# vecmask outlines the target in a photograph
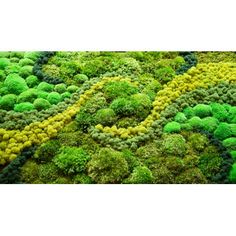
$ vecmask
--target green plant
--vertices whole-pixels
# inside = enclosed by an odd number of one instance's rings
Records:
[[[93,155],[91,160],[88,164],[88,172],[90,177],[97,183],[103,184],[108,183],[120,183],[124,178],[128,176],[129,172],[128,169],[128,165],[122,153],[111,149],[109,148],[101,148],[98,154]]]
[[[214,135],[217,139],[222,140],[226,139],[227,138],[231,137],[232,134],[231,129],[229,124],[225,123],[220,123],[214,132]]]
[[[21,168],[21,181],[23,181],[25,183],[32,183],[38,179],[38,175],[39,167],[36,162],[35,162],[32,160],[28,160]]]
[[[13,109],[15,104],[17,100],[17,96],[14,94],[7,94],[9,95],[4,95],[4,96],[0,98],[0,109],[7,110],[8,110],[8,111]]]
[[[85,170],[87,162],[90,160],[90,156],[81,148],[71,147],[63,147],[60,151],[60,152],[53,160],[56,165],[59,168],[65,173],[68,174],[74,174],[82,172]]]
[[[92,178],[82,173],[78,174],[73,178],[73,183],[78,184],[92,184],[93,182],[93,180],[91,179]]]
[[[47,98],[49,94],[48,92],[40,90],[37,90],[38,98],[40,98],[47,99]]]
[[[67,92],[65,92],[61,94],[62,100],[64,100],[66,98],[70,98],[71,97],[71,93]]]
[[[193,133],[189,134],[188,132],[188,144],[194,149],[198,151],[202,151],[207,146],[209,142],[206,136],[202,135],[199,133]]]
[[[234,162],[236,162],[236,150],[232,151],[231,150],[230,154]]]
[[[197,116],[201,118],[207,117],[212,115],[212,110],[211,106],[203,104],[199,104],[197,105],[193,108],[193,109],[195,116]]]
[[[47,92],[52,92],[54,87],[53,85],[46,82],[41,82],[37,87],[38,90],[41,90]]]
[[[179,123],[183,123],[187,121],[187,119],[184,113],[180,112],[178,112],[175,117],[174,120]]]
[[[116,120],[116,116],[114,111],[112,109],[108,108],[106,108],[98,110],[95,116],[95,120],[97,124],[98,123],[104,125],[109,125],[113,124]]]
[[[7,89],[9,92],[10,93],[18,95],[19,94],[27,90],[28,88],[28,87],[24,79],[17,74],[11,74],[7,76],[4,82],[4,84],[7,88]]]
[[[171,67],[167,66],[169,67],[164,67],[156,70],[155,73],[155,77],[160,81],[164,83],[165,83],[172,80],[175,75],[175,72]]]
[[[5,67],[6,67],[11,64],[10,63],[10,62],[8,58],[0,58],[0,69],[3,69],[4,71]]]
[[[39,81],[37,77],[33,75],[29,75],[25,80],[28,86],[28,87],[32,88],[38,85]]]
[[[56,179],[60,177],[60,172],[58,168],[53,162],[51,162],[44,164],[40,164],[38,169],[39,179],[41,181],[46,184],[51,183],[56,180]]]
[[[85,74],[78,74],[76,75],[75,75],[73,79],[75,82],[75,84],[79,84],[78,85],[82,84],[89,79],[88,78]]]
[[[230,150],[236,150],[236,137],[230,137],[232,138],[228,138],[223,141],[223,146],[229,149]]]
[[[232,183],[236,183],[236,164],[235,162],[232,166],[229,176],[229,178]]]
[[[36,89],[31,89],[33,88],[29,89],[21,93],[18,97],[17,101],[18,103],[27,102],[31,102],[31,103],[37,98],[38,94]]]
[[[198,129],[202,128],[202,119],[197,116],[195,116],[191,118],[186,122],[191,126],[192,129]]]
[[[88,131],[87,130],[93,123],[94,125],[94,117],[92,116],[88,113],[82,111],[77,114],[75,119],[77,123],[78,127],[84,131]]]
[[[24,103],[15,104],[14,109],[14,111],[18,112],[22,112],[34,110],[35,108],[33,104],[29,102],[22,102]]]
[[[228,112],[226,108],[222,105],[218,103],[214,103],[210,104],[210,105],[212,109],[212,111],[213,117],[214,117],[220,121],[225,121],[227,120]]]
[[[19,65],[22,67],[28,65],[34,65],[34,61],[28,58],[24,58],[19,60]]]
[[[77,92],[78,88],[78,86],[74,85],[70,85],[72,86],[68,86],[67,89],[68,92],[73,93]]]
[[[19,72],[19,75],[24,78],[26,78],[31,75],[32,75],[33,66],[27,65],[22,67],[21,68]]]
[[[169,133],[171,133],[180,132],[181,128],[180,124],[177,122],[173,121],[168,123],[164,126],[164,132]]]
[[[133,172],[132,172],[130,177],[129,178],[128,183],[139,184],[149,184],[153,183],[153,179],[154,179],[151,171],[145,166],[136,166],[138,167],[134,168]]]
[[[45,110],[51,107],[51,105],[48,101],[48,100],[41,98],[37,98],[33,103],[34,106],[36,110],[41,111],[41,110]]]
[[[61,95],[58,93],[56,92],[52,92],[48,94],[47,99],[50,103],[51,104],[58,104],[62,99]]]
[[[162,149],[165,154],[170,155],[184,156],[186,152],[186,141],[183,137],[182,135],[178,134],[172,134],[170,135],[166,135],[163,137],[163,141],[162,145],[163,145]]]
[[[176,177],[175,182],[178,184],[205,184],[207,183],[207,179],[206,178],[201,171],[197,168],[193,168],[185,171]]]
[[[55,91],[56,92],[61,93],[59,94],[66,92],[66,85],[63,83],[55,85],[54,89]]]
[[[207,118],[203,118],[202,121],[202,129],[207,131],[210,132],[214,132],[217,127],[219,123],[219,122],[216,118],[212,117],[205,117]]]

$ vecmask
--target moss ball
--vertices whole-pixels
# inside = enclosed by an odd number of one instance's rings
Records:
[[[225,123],[220,123],[216,130],[214,131],[214,135],[217,139],[222,140],[226,139],[227,138],[231,137],[232,134],[231,129],[229,124]]]
[[[211,106],[203,104],[199,104],[197,105],[196,105],[193,109],[195,116],[199,116],[201,118],[207,117],[212,115],[212,110]]]
[[[230,152],[231,157],[235,163],[236,161],[236,150]]]
[[[2,97],[1,96],[0,103],[0,109],[7,110],[8,110],[8,111],[13,109],[15,104],[17,100],[17,96],[14,94],[10,94],[6,95]]]
[[[212,132],[216,131],[215,130],[218,126],[219,122],[216,118],[212,117],[205,117],[207,118],[203,118],[202,121],[202,129],[212,133]]]
[[[54,88],[54,86],[53,85],[46,82],[42,82],[38,85],[37,89],[40,90],[47,92],[52,92]]]
[[[136,184],[149,184],[153,183],[154,178],[151,171],[145,166],[139,166],[135,167],[129,179],[129,183]]]
[[[9,65],[10,65],[10,60],[7,58],[0,58],[0,69],[4,69],[3,70]]]
[[[40,54],[39,52],[33,51],[29,51],[24,53],[24,58],[26,58],[30,59],[34,61],[37,59]]]
[[[32,75],[33,66],[26,65],[26,66],[21,67],[20,72],[19,70],[19,75],[23,77],[24,78],[26,78],[30,75]]]
[[[19,62],[18,62],[21,67],[29,65],[32,65],[30,66],[34,65],[34,61],[28,58],[22,58],[24,59],[20,59]]]
[[[16,104],[14,107],[14,111],[19,112],[31,111],[35,109],[33,104],[28,102],[24,102],[22,103]]]
[[[66,92],[66,85],[63,83],[55,85],[54,90],[56,92],[60,93],[61,94],[65,92]]]
[[[47,99],[50,103],[51,104],[58,104],[62,99],[61,95],[58,93],[56,92],[52,92],[48,94]]]
[[[229,176],[229,178],[232,183],[236,183],[236,163],[234,163],[231,169]]]
[[[77,83],[75,84],[81,84],[88,80],[88,77],[84,74],[78,74],[76,75],[75,75],[73,80]]]
[[[115,113],[112,109],[108,108],[104,108],[106,109],[102,109],[98,110],[95,116],[96,123],[98,123],[104,125],[110,125],[116,121],[116,117]]]
[[[38,98],[42,98],[47,99],[47,97],[49,94],[50,93],[40,90],[38,90]]]
[[[232,150],[236,150],[236,138],[234,137],[230,137],[232,138],[228,138],[223,141],[223,146],[227,148],[228,149]]]
[[[17,63],[12,63],[5,68],[5,73],[8,74],[6,75],[15,74],[13,73],[18,74],[21,68]]]
[[[67,92],[65,92],[61,94],[62,100],[64,100],[66,98],[70,98],[71,97],[71,93]]]
[[[37,90],[35,89],[29,89],[21,93],[18,97],[17,102],[20,103],[24,102],[28,102],[32,103],[37,97]]]
[[[202,122],[201,118],[197,117],[199,116],[195,116],[191,118],[190,118],[187,123],[193,128],[191,129],[200,129],[202,126]]]
[[[7,76],[5,82],[4,80],[4,84],[7,88],[9,92],[10,93],[19,95],[17,94],[19,94],[27,90],[28,88],[28,87],[24,79],[17,74],[11,74]]]
[[[5,79],[6,75],[4,71],[5,70],[0,70],[0,81],[3,81]]]
[[[194,111],[192,107],[188,107],[184,109],[183,112],[188,119],[192,118],[194,115]]]
[[[187,119],[184,113],[180,112],[178,112],[175,117],[174,120],[179,123],[185,123],[183,122],[187,121]]]
[[[37,98],[34,102],[33,104],[34,106],[38,111],[45,110],[51,107],[51,105],[48,100],[41,98]]]
[[[181,128],[181,125],[177,122],[173,121],[168,123],[164,126],[164,132],[169,133],[180,132]]]
[[[31,75],[27,77],[26,80],[27,85],[31,88],[32,88],[38,85],[39,81],[37,77],[33,75]]]
[[[71,93],[75,93],[78,89],[80,87],[73,85],[69,86],[69,88],[68,86],[67,91]]]
[[[212,109],[212,111],[213,117],[214,117],[220,121],[225,121],[227,120],[228,112],[226,108],[222,105],[218,103],[214,103],[210,104],[210,105]]]

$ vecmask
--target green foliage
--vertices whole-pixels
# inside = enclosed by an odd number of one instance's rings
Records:
[[[122,153],[109,148],[101,148],[98,154],[93,155],[91,160],[88,164],[88,172],[90,177],[97,183],[103,184],[110,183],[119,183],[126,177],[127,177],[129,173],[128,168],[128,164],[125,159],[123,154]]]
[[[39,176],[39,180],[46,184],[51,183],[56,180],[56,179],[60,177],[60,173],[59,170],[56,165],[52,162],[48,163],[39,165],[38,172]]]
[[[41,110],[45,110],[51,107],[51,105],[48,101],[48,100],[41,98],[37,98],[33,103],[34,106],[36,110],[41,111]]]
[[[104,89],[104,93],[107,99],[111,100],[115,99],[119,97],[123,97],[121,98],[127,97],[138,92],[138,89],[135,87],[130,83],[126,81],[113,81],[115,82],[110,82],[105,85]]]
[[[79,174],[77,174],[73,179],[73,183],[78,184],[93,184],[93,180],[91,179],[92,178],[82,173]]]
[[[4,80],[6,75],[4,71],[5,70],[0,70],[0,81],[3,81]]]
[[[29,65],[34,65],[34,61],[28,58],[24,58],[19,60],[19,64],[21,67]]]
[[[229,126],[233,136],[236,136],[236,124],[229,124]]]
[[[106,108],[98,110],[95,116],[95,120],[97,124],[98,123],[104,125],[109,125],[113,124],[116,120],[116,116],[114,111],[112,109],[108,108]]]
[[[236,162],[236,150],[232,151],[231,150],[230,154],[234,162]]]
[[[205,117],[207,118],[203,118],[202,121],[202,126],[203,130],[205,130],[212,133],[213,132],[214,132],[217,127],[219,123],[219,122],[216,118],[212,117]]]
[[[67,89],[68,92],[73,93],[77,92],[78,88],[78,86],[74,85],[70,85],[72,86],[68,86]]]
[[[44,163],[49,161],[53,159],[53,157],[57,154],[60,147],[60,145],[58,141],[54,140],[47,141],[49,142],[44,143],[38,147],[33,157],[36,161],[40,163]]]
[[[186,141],[183,137],[182,135],[178,134],[172,134],[170,135],[165,135],[163,141],[163,145],[162,149],[165,154],[170,155],[184,156],[186,152]]]
[[[28,88],[28,87],[24,79],[18,75],[16,74],[11,74],[7,76],[4,82],[4,84],[7,88],[7,89],[9,92],[10,93],[18,95],[19,94],[27,90]]]
[[[228,138],[223,141],[223,146],[230,150],[236,150],[236,138],[234,137],[230,137],[232,138]]]
[[[29,75],[25,80],[28,86],[28,87],[32,88],[38,85],[39,81],[37,77],[33,75]]]
[[[21,93],[18,97],[17,102],[20,103],[25,102],[29,102],[31,103],[37,98],[38,94],[36,89],[29,89]]]
[[[79,74],[75,75],[73,79],[75,83],[75,84],[80,85],[84,83],[84,82],[88,80],[88,79],[87,75],[83,74]]]
[[[210,104],[210,105],[212,109],[212,111],[213,117],[214,117],[220,121],[225,121],[227,120],[228,112],[224,106],[218,103],[214,103]]]
[[[65,92],[61,94],[62,100],[67,99],[65,98],[70,98],[71,97],[71,93],[67,92]]]
[[[40,90],[47,92],[52,92],[54,87],[53,85],[46,82],[42,82],[38,85],[37,89]]]
[[[193,109],[195,116],[197,116],[201,118],[207,117],[212,115],[212,110],[211,106],[203,104],[199,104],[197,105],[193,108]]]
[[[205,184],[207,183],[207,179],[206,178],[201,171],[197,168],[192,168],[194,169],[189,169],[185,171],[176,177],[175,183],[176,182],[178,184]]]
[[[174,120],[179,123],[185,123],[183,122],[187,121],[187,119],[184,113],[180,112],[178,112],[175,117]]]
[[[202,126],[202,122],[201,118],[200,118],[196,116],[193,117],[188,120],[188,124],[190,125],[192,129],[200,129]]]
[[[10,94],[6,95],[0,98],[0,109],[7,110],[8,110],[8,111],[13,109],[15,104],[17,100],[17,96],[14,94]]]
[[[145,166],[137,166],[133,171],[130,177],[129,178],[128,183],[139,184],[149,184],[153,183],[153,179],[154,179],[151,171]]]
[[[56,165],[59,168],[65,173],[68,174],[74,174],[82,172],[85,170],[87,162],[90,160],[90,156],[81,148],[71,147],[63,147],[60,151],[60,152],[53,160]]]
[[[29,160],[22,166],[21,171],[21,180],[25,183],[34,183],[38,178],[38,173],[39,169],[37,163],[32,160]]]
[[[228,122],[231,123],[236,123],[236,106],[232,107],[229,108]]]
[[[171,67],[167,66],[169,67],[164,67],[156,70],[155,73],[155,77],[160,81],[164,83],[171,81],[175,75],[175,72]]]
[[[188,119],[192,118],[194,115],[194,111],[192,107],[188,107],[184,109],[183,112]]]
[[[225,123],[220,123],[216,130],[214,131],[214,135],[217,139],[222,140],[226,139],[227,138],[231,137],[232,134],[231,129],[229,124]]]
[[[0,58],[0,69],[4,69],[3,70],[9,65],[10,65],[10,60],[7,58]]]
[[[171,133],[180,132],[181,128],[180,124],[177,122],[173,121],[168,123],[164,126],[164,132],[169,133]]]
[[[26,78],[31,75],[32,75],[33,66],[27,65],[22,67],[21,68],[19,72],[19,75],[24,78]]]
[[[6,75],[14,74],[18,74],[21,68],[17,63],[12,63],[6,67],[5,70]]]
[[[48,94],[47,99],[50,103],[51,104],[58,104],[62,99],[61,95],[57,92],[52,92]]]
[[[202,135],[199,133],[190,133],[192,134],[188,135],[188,141],[190,146],[195,150],[199,151],[203,151],[204,149],[208,144],[209,143],[207,137],[203,135]]]
[[[37,91],[38,95],[38,99],[39,98],[47,99],[47,97],[49,93],[45,91],[39,90]]]
[[[55,85],[54,90],[59,93],[61,94],[65,92],[66,92],[66,85],[63,83]]]
[[[117,115],[127,116],[135,114],[138,107],[138,103],[133,100],[126,98],[117,98],[111,103],[110,108],[114,110]]]
[[[81,111],[82,112],[80,112],[77,114],[75,119],[79,128],[84,131],[88,131],[87,130],[92,124],[94,124],[94,118],[95,117],[91,116],[91,114]]]
[[[19,112],[24,112],[34,110],[35,108],[33,104],[29,102],[22,102],[24,103],[15,104],[14,109],[14,111]]]

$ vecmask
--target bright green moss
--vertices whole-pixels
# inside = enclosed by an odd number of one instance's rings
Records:
[[[193,168],[185,171],[176,177],[175,182],[178,184],[205,184],[207,183],[207,179],[206,178],[201,171],[197,168]]]
[[[177,122],[173,121],[168,123],[164,126],[164,132],[169,133],[171,133],[180,132],[181,128],[180,124]]]
[[[236,183],[236,163],[234,163],[230,172],[229,177],[229,178],[232,183]]]
[[[40,98],[47,99],[47,98],[49,94],[48,92],[40,90],[38,90],[37,94],[38,92],[38,98]]]
[[[72,86],[68,86],[67,89],[68,92],[73,93],[77,92],[77,91],[79,87],[75,85],[70,85]]]
[[[224,106],[218,103],[214,103],[210,104],[210,105],[212,109],[212,111],[213,117],[214,117],[220,121],[225,121],[227,120],[228,112]]]
[[[236,106],[232,107],[229,108],[228,122],[231,123],[236,123]]]
[[[228,149],[232,150],[236,150],[236,137],[230,137],[232,138],[228,138],[223,141],[223,146],[227,148]]]
[[[51,105],[48,101],[48,100],[41,98],[37,98],[33,103],[34,106],[38,111],[45,110],[51,107]]]
[[[30,88],[32,88],[38,85],[39,81],[37,77],[33,75],[29,75],[25,80],[27,84]]]
[[[29,51],[24,53],[24,58],[26,58],[30,59],[34,61],[37,59],[40,54],[40,52],[33,51],[31,52]]]
[[[171,67],[167,66],[169,67],[164,67],[156,70],[155,73],[155,77],[160,81],[164,83],[166,83],[172,80],[175,75],[175,72]]]
[[[222,140],[226,139],[227,138],[231,137],[232,133],[231,129],[229,124],[225,123],[220,123],[216,130],[214,131],[214,135],[217,139]]]
[[[32,183],[38,179],[38,175],[39,167],[36,162],[35,162],[32,160],[28,160],[21,168],[21,180],[25,183]]]
[[[29,102],[22,102],[24,103],[15,104],[14,109],[14,111],[18,112],[22,112],[34,110],[35,108],[33,104]]]
[[[59,168],[65,173],[68,174],[73,174],[82,172],[85,170],[87,162],[90,160],[90,156],[81,148],[73,147],[63,147],[60,151],[60,152],[53,160],[56,165]]]
[[[18,103],[27,102],[33,103],[36,98],[37,98],[38,94],[36,89],[29,89],[21,93],[18,97],[17,101]]]
[[[185,123],[183,122],[187,121],[187,119],[184,113],[180,112],[178,112],[175,117],[174,120],[179,123]]]
[[[0,70],[0,81],[3,81],[5,79],[6,75],[4,71],[5,70]]]
[[[71,97],[71,93],[67,92],[65,92],[61,94],[62,100],[64,100],[66,98],[70,98]]]
[[[6,75],[15,74],[13,73],[18,74],[21,68],[17,63],[12,63],[6,67],[5,70]]]
[[[38,85],[37,89],[40,90],[47,92],[52,92],[54,87],[53,85],[46,82],[42,82]]]
[[[202,119],[197,116],[193,116],[195,117],[190,118],[187,123],[191,126],[192,129],[198,129],[202,128]]]
[[[9,92],[10,93],[18,95],[19,94],[27,90],[28,88],[28,87],[24,79],[18,75],[16,74],[11,74],[7,76],[4,82],[4,84],[7,88]]]
[[[78,85],[82,84],[89,79],[88,78],[86,75],[82,74],[77,74],[76,76],[75,74],[73,81],[74,79],[75,84],[79,84]]]
[[[90,115],[92,114],[90,114],[82,111],[78,113],[75,119],[77,124],[79,128],[85,132],[86,132],[89,127],[93,124],[94,124],[94,117]]]
[[[30,66],[34,65],[34,61],[28,58],[24,58],[19,60],[19,64],[21,67],[29,65],[32,65]]]
[[[212,133],[212,132],[216,131],[215,130],[218,126],[219,122],[216,118],[212,117],[205,117],[207,118],[203,118],[202,121],[202,129]]]
[[[113,124],[116,120],[116,115],[114,111],[112,109],[108,108],[106,108],[98,110],[95,116],[95,119],[96,123],[104,125],[109,125]]]
[[[195,116],[197,116],[201,118],[207,117],[212,115],[212,110],[211,106],[203,104],[199,104],[197,105],[193,108],[193,109]]]
[[[232,151],[231,150],[230,154],[234,162],[236,162],[236,150]]]
[[[61,100],[62,102],[62,98],[60,94],[56,92],[52,92],[48,94],[47,99],[50,103],[51,104],[58,104]]]
[[[202,135],[199,133],[192,133],[188,135],[188,143],[191,147],[197,151],[201,151],[204,150],[204,149],[208,144],[209,143],[207,137],[203,135]]]
[[[194,111],[192,107],[188,107],[184,109],[183,112],[188,119],[192,118],[194,115]]]
[[[230,124],[229,126],[233,136],[236,136],[236,124]]]
[[[13,109],[15,104],[17,100],[17,96],[14,94],[10,94],[6,95],[0,98],[0,109],[7,110],[8,110],[8,111]]]
[[[23,77],[23,78],[27,78],[28,76],[32,75],[33,66],[28,65],[21,67],[21,68],[19,72],[19,75]]]
[[[82,173],[83,174],[77,174],[73,179],[73,183],[78,184],[93,184],[93,182],[92,178]]]
[[[9,65],[10,65],[10,60],[7,58],[0,58],[0,69],[4,69],[3,70]]]

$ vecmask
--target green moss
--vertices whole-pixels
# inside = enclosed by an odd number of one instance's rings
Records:
[[[178,134],[173,134],[169,135],[165,135],[163,138],[162,149],[165,154],[170,155],[184,156],[186,152],[186,141],[183,137],[182,135]]]
[[[168,123],[164,126],[164,132],[169,133],[171,133],[180,132],[181,128],[181,125],[177,122],[173,121]]]
[[[187,119],[184,113],[180,112],[178,112],[175,117],[174,120],[179,123],[185,123],[183,122],[187,121]]]
[[[71,93],[67,92],[65,92],[61,94],[62,100],[67,99],[65,98],[70,98],[71,97]]]
[[[129,172],[128,171],[128,165],[122,153],[109,148],[101,148],[98,154],[93,155],[91,160],[88,164],[88,172],[90,177],[97,183],[103,184],[110,183],[120,183],[124,178],[128,176]]]
[[[82,172],[85,170],[87,162],[90,160],[90,156],[81,148],[71,147],[63,147],[60,151],[60,152],[53,160],[56,165],[59,168],[65,173],[68,174],[73,174]]]
[[[183,112],[188,119],[192,118],[193,116],[194,118],[194,111],[192,107],[188,107],[184,109]]]
[[[32,183],[38,179],[39,178],[38,173],[39,175],[38,171],[39,173],[39,167],[36,162],[32,161],[33,160],[28,160],[21,168],[21,181],[23,181],[25,183]]]
[[[79,128],[84,131],[88,131],[87,130],[92,124],[94,124],[94,118],[95,117],[91,116],[91,114],[81,111],[82,112],[80,112],[77,114],[75,119]]]
[[[195,116],[197,116],[201,118],[207,117],[212,115],[212,110],[211,106],[203,104],[199,104],[197,105],[193,108],[193,109]]]
[[[7,88],[9,92],[10,93],[18,95],[19,94],[27,90],[28,88],[28,87],[24,79],[18,75],[16,74],[11,74],[7,76],[5,82],[4,80],[4,84]]]
[[[10,94],[6,95],[0,98],[0,109],[7,110],[8,110],[8,111],[13,109],[15,104],[17,100],[17,96],[14,94]]]
[[[227,148],[228,149],[232,150],[236,150],[236,138],[234,137],[230,137],[232,138],[228,138],[223,141],[223,146]]]
[[[3,81],[5,79],[6,75],[4,71],[2,70],[0,70],[0,81]]]
[[[80,88],[78,86],[72,85],[70,86],[68,86],[67,89],[68,92],[73,93],[78,92],[76,91]]]
[[[31,103],[37,98],[38,94],[36,89],[29,89],[21,93],[18,97],[17,102],[20,103],[25,102],[29,102]]]
[[[39,175],[39,180],[45,183],[46,184],[56,180],[56,179],[60,177],[60,173],[58,168],[57,167],[54,163],[51,162],[49,163],[39,165],[38,173]]]
[[[48,94],[47,99],[50,103],[51,104],[58,104],[61,100],[62,102],[62,98],[60,94],[56,92],[52,92]]]
[[[78,74],[76,75],[75,75],[73,79],[76,85],[77,84],[79,85],[82,84],[89,79],[88,78],[86,75],[82,74]]]
[[[224,123],[220,123],[216,130],[214,131],[214,135],[217,139],[222,140],[226,139],[227,138],[231,137],[232,133],[231,129],[229,125],[230,124]]]
[[[106,108],[98,110],[95,116],[95,119],[96,123],[104,125],[109,125],[113,124],[116,120],[116,116],[114,111],[112,109],[108,108]]]
[[[229,180],[233,183],[236,183],[236,164],[235,162],[232,166],[229,176]]]
[[[29,65],[34,65],[34,61],[28,58],[24,58],[19,60],[19,64],[21,67]]]
[[[227,120],[228,112],[226,108],[222,105],[218,103],[214,103],[210,104],[210,105],[212,109],[212,111],[213,117],[214,117],[220,121],[225,121]]]
[[[3,70],[9,65],[10,65],[10,60],[7,58],[0,58],[0,69],[4,69]]]
[[[37,59],[40,54],[40,52],[32,51],[33,52],[29,51],[24,53],[24,58],[26,58],[30,59],[34,61]]]
[[[199,133],[193,133],[188,136],[188,143],[191,147],[197,151],[201,151],[205,149],[204,148],[209,144],[209,142],[206,136],[202,135]]]
[[[40,98],[47,99],[47,98],[49,94],[48,92],[40,90],[38,90],[37,94],[38,92],[38,98]]]
[[[28,76],[32,75],[33,66],[28,65],[21,67],[21,68],[19,72],[19,75],[23,77],[23,78],[27,78]]]
[[[18,74],[20,71],[21,67],[16,63],[12,63],[6,67],[5,70],[6,75],[15,74],[13,73]]]
[[[15,104],[14,109],[14,111],[18,112],[22,112],[34,110],[35,108],[33,104],[29,102],[22,102],[24,103]]]
[[[77,174],[73,179],[73,183],[78,184],[93,184],[93,182],[92,178],[82,173],[83,174]]]
[[[234,162],[236,162],[236,150],[232,151],[231,150],[230,154]]]
[[[164,83],[166,83],[172,80],[175,75],[175,72],[171,67],[167,66],[169,67],[164,67],[156,70],[155,73],[155,77],[160,81]]]
[[[55,91],[61,94],[65,92],[66,92],[66,85],[63,83],[55,85],[54,90]]]
[[[27,84],[30,88],[32,88],[38,85],[39,81],[37,77],[33,75],[29,75],[25,80]]]
[[[38,111],[45,110],[51,107],[51,105],[48,101],[48,100],[41,98],[37,98],[33,103],[34,106]]]
[[[149,184],[153,183],[154,178],[151,171],[145,166],[137,166],[133,171],[127,182],[127,183],[134,184]]]
[[[175,182],[178,184],[206,184],[207,182],[207,180],[201,171],[197,168],[192,168],[194,169],[189,169],[185,171],[178,176],[176,177]]]
[[[212,133],[213,132],[215,131],[218,126],[219,122],[216,118],[212,117],[205,117],[207,118],[203,118],[202,121],[202,129]]]
[[[236,124],[230,124],[229,126],[233,136],[236,136]]]
[[[53,85],[46,82],[42,82],[38,85],[37,89],[40,90],[47,92],[52,92],[54,87]]]
[[[236,106],[232,107],[229,108],[228,122],[231,123],[236,123]]]

